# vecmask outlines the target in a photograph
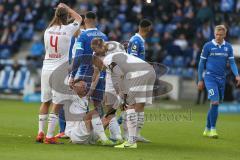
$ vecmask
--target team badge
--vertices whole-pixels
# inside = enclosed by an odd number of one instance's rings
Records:
[[[224,51],[226,51],[227,53],[228,49],[227,47],[226,47],[224,47]]]
[[[137,50],[137,46],[134,44],[131,49],[132,51],[136,51]]]

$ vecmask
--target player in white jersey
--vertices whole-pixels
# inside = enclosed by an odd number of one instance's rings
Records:
[[[104,131],[104,129],[103,124],[108,123],[109,119],[105,118],[106,119],[101,120],[97,111],[96,110],[88,111],[88,100],[86,97],[87,84],[84,81],[76,80],[73,86],[72,85],[73,90],[72,94],[70,94],[64,97],[64,99],[68,101],[68,106],[70,107],[64,106],[66,117],[66,125],[65,134],[70,138],[72,143],[81,144],[95,144],[96,142],[100,142],[100,144],[105,145],[113,145],[114,143],[108,139]]]
[[[38,135],[35,140],[42,143],[45,136],[44,132],[45,124],[48,118],[48,129],[44,143],[49,144],[53,144],[57,143],[57,141],[53,134],[58,120],[58,116],[59,108],[63,105],[61,101],[67,87],[63,85],[65,77],[62,76],[68,76],[68,58],[70,43],[71,38],[78,29],[82,20],[81,16],[73,10],[66,5],[61,2],[57,7],[54,17],[50,23],[49,27],[45,31],[44,35],[45,51],[46,49],[45,58],[43,64],[41,79],[41,99],[42,103],[40,108],[39,117],[39,126]],[[73,23],[68,24],[68,18],[69,16],[74,19]],[[51,103],[53,104],[51,113],[48,115],[48,111]]]
[[[103,57],[102,63],[98,58],[98,63],[94,64],[100,67],[101,65],[111,71],[111,76],[114,88],[117,94],[118,100],[120,101],[124,99],[124,95],[128,95],[125,97],[125,101],[127,108],[126,110],[127,114],[127,125],[129,133],[128,140],[122,144],[114,147],[119,148],[137,148],[136,138],[137,136],[136,132],[137,130],[137,115],[136,111],[143,110],[146,103],[147,104],[152,104],[152,95],[154,83],[156,78],[156,74],[152,66],[146,62],[138,58],[128,54],[124,51],[120,52],[115,52],[111,54],[105,55],[109,49],[107,44],[103,40],[99,38],[94,38],[96,39],[92,40],[91,46],[94,51],[96,56]],[[113,111],[118,108],[112,108]]]
[[[107,111],[107,112],[112,108],[116,107],[120,104],[119,103],[117,99],[117,95],[115,89],[114,89],[111,77],[111,71],[107,69],[106,68],[105,90],[104,97],[104,101]],[[117,142],[115,143],[121,143],[123,140],[121,134],[120,126],[119,125],[116,118],[116,114],[114,113],[113,113],[107,116],[110,120],[109,124],[110,138],[112,140]],[[106,54],[111,54],[115,52],[123,52],[125,51],[124,46],[119,43],[115,41],[109,41],[105,43],[108,45],[108,50]],[[101,67],[103,66],[94,66],[94,69],[93,80],[91,84],[90,91],[88,92],[88,96],[90,96],[95,88],[98,82],[100,73],[102,68]],[[94,56],[93,59],[93,65],[98,59],[98,57]]]

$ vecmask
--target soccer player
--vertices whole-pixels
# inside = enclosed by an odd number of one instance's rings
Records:
[[[145,39],[148,35],[151,30],[152,26],[152,22],[151,21],[147,19],[144,19],[140,21],[138,29],[138,33],[137,33],[133,36],[131,38],[128,44],[128,48],[127,50],[128,54],[135,56],[143,60],[145,60],[145,49],[144,42],[145,44]],[[151,141],[149,140],[140,135],[140,130],[142,129],[144,122],[144,111],[142,110],[138,110],[137,112],[138,116],[137,129],[137,141],[147,143]],[[122,112],[122,114],[120,118],[122,117],[122,121],[124,132],[124,136],[125,140],[128,136],[128,133],[126,123],[126,112]]]
[[[235,78],[237,82],[237,86],[240,85],[240,78],[237,67],[234,60],[233,49],[230,43],[226,42],[224,39],[226,36],[227,30],[224,25],[216,25],[214,33],[216,38],[211,41],[206,43],[203,48],[200,59],[198,71],[198,89],[202,90],[205,84],[206,88],[208,92],[208,97],[210,100],[210,108],[207,115],[207,120],[206,127],[204,131],[203,136],[207,136],[213,138],[218,138],[218,135],[216,131],[216,124],[218,116],[218,106],[222,101],[224,97],[224,93],[226,76],[226,68],[228,61],[232,71],[236,78]],[[203,80],[203,72],[206,64],[205,76]]]
[[[40,108],[39,119],[39,126],[38,135],[35,140],[42,143],[43,141],[47,144],[54,144],[58,143],[56,138],[54,137],[54,133],[55,127],[58,121],[58,115],[59,109],[62,105],[61,101],[63,96],[64,91],[60,85],[59,87],[59,78],[63,75],[67,75],[68,71],[68,66],[61,68],[59,67],[68,62],[68,57],[70,42],[71,38],[78,29],[82,20],[81,16],[74,11],[66,5],[61,2],[56,9],[54,17],[50,23],[49,27],[45,30],[44,37],[45,48],[46,52],[45,57],[43,64],[41,79],[41,99],[42,103]],[[45,142],[43,137],[45,136],[44,132],[45,124],[48,117],[48,127]],[[73,23],[68,24],[68,17],[70,16],[74,19]],[[48,112],[51,102],[53,102],[52,111],[48,116]],[[57,92],[54,88],[59,88],[60,92]],[[64,81],[64,79],[61,80]]]
[[[86,31],[85,30],[84,17],[86,16],[82,15],[81,14],[82,20],[82,22],[80,26],[80,30],[77,31],[71,39],[71,42],[69,52],[69,62],[70,66],[72,63],[72,59],[75,55],[76,49],[76,43],[75,43],[80,36],[82,32]],[[67,137],[64,132],[66,125],[65,116],[63,107],[61,107],[59,111],[59,129],[60,127],[59,133],[54,137],[59,138],[67,138]]]
[[[120,104],[118,103],[117,96],[116,92],[113,86],[111,75],[111,71],[108,69],[106,69],[106,78],[105,87],[104,100],[107,111],[108,112],[113,108],[117,107],[122,104]],[[116,118],[116,113],[114,112],[110,114],[104,116],[111,120],[110,121],[108,125],[109,127],[110,135],[110,139],[117,143],[122,143],[123,141],[121,134],[120,126],[119,125]],[[99,63],[97,62],[102,61],[98,57],[94,55],[93,59],[94,71],[92,82],[91,86],[96,86],[96,85],[98,82],[99,78],[98,78],[100,73],[103,69],[103,65],[100,65],[103,63]],[[117,52],[125,52],[124,46],[117,42],[113,41],[107,41],[106,44],[108,48],[106,55],[111,54]],[[90,93],[89,93],[90,95],[92,94]]]
[[[103,145],[113,145],[114,143],[108,139],[104,131],[104,129],[103,124],[110,120],[106,119],[101,120],[97,111],[93,110],[89,112],[88,104],[88,100],[86,96],[87,92],[87,86],[85,82],[83,81],[77,80],[74,82],[73,89],[73,94],[69,94],[68,97],[64,97],[69,101],[70,99],[71,103],[68,109],[71,114],[72,117],[67,117],[65,134],[69,137],[70,137],[72,143],[79,144],[94,144],[97,142]],[[77,119],[73,119],[76,118],[77,116]]]
[[[107,44],[100,38],[96,38],[92,41],[91,46],[94,51],[96,56],[102,57],[104,67],[111,71],[111,75],[113,86],[117,94],[118,100],[122,101],[124,98],[127,105],[126,114],[127,112],[127,125],[129,134],[128,135],[128,140],[122,144],[114,147],[117,148],[137,148],[136,138],[137,136],[137,122],[138,116],[136,111],[143,110],[146,103],[147,104],[152,104],[152,96],[153,86],[155,81],[156,75],[154,70],[152,66],[146,62],[134,56],[128,54],[124,51],[120,52],[115,52],[111,54],[105,55],[109,49]]]
[[[103,115],[103,111],[102,102],[105,84],[105,79],[104,81],[105,73],[101,73],[100,76],[100,81],[99,79],[97,86],[93,86],[97,88],[92,88],[91,83],[93,74],[92,59],[93,52],[90,46],[93,38],[100,37],[106,41],[107,40],[107,36],[96,28],[96,20],[97,18],[95,13],[90,11],[85,14],[85,21],[84,19],[86,30],[81,34],[76,43],[76,54],[73,61],[73,65],[69,83],[70,87],[73,83],[75,78],[80,79],[84,81],[88,84],[89,91],[94,90],[93,95],[92,93],[91,98],[96,109],[97,109],[101,116]],[[80,66],[80,71],[78,75],[76,75],[76,74],[78,70]]]
[[[144,42],[145,44],[145,39],[148,35],[151,30],[152,26],[152,22],[150,20],[144,19],[140,21],[138,29],[139,29],[138,33],[131,37],[128,44],[128,48],[127,50],[128,54],[134,55],[135,56],[143,60],[145,60],[145,49]]]

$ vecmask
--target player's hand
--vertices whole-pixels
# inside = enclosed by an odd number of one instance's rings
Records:
[[[59,3],[58,6],[60,8],[64,8],[68,9],[69,8],[66,4],[62,3]]]
[[[70,77],[69,78],[68,83],[70,88],[73,89],[74,82],[74,78]]]
[[[204,88],[204,82],[203,81],[199,81],[198,84],[198,88],[199,90],[203,90]]]
[[[93,93],[95,89],[94,88],[90,88],[86,96],[89,100],[90,96],[92,96]]]
[[[240,76],[236,76],[236,78],[235,78],[237,82],[237,87],[240,86]]]

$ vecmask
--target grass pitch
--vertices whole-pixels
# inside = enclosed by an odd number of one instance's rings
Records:
[[[142,134],[153,142],[148,144],[138,143],[138,149],[117,149],[110,147],[84,145],[79,145],[69,144],[67,140],[62,140],[66,143],[63,145],[48,145],[35,143],[35,137],[37,132],[39,103],[25,103],[18,101],[0,100],[0,159],[5,160],[13,159],[22,160],[54,159],[61,160],[69,159],[74,160],[80,159],[95,160],[154,160],[204,160],[240,160],[240,114],[220,114],[217,128],[220,139],[211,139],[202,137],[202,132],[204,128],[207,109],[208,105],[195,106],[192,102],[186,101],[182,102],[160,101],[160,103],[156,104],[157,108],[150,108],[146,109],[146,121]],[[174,108],[172,109],[159,109],[159,106],[165,108]]]

